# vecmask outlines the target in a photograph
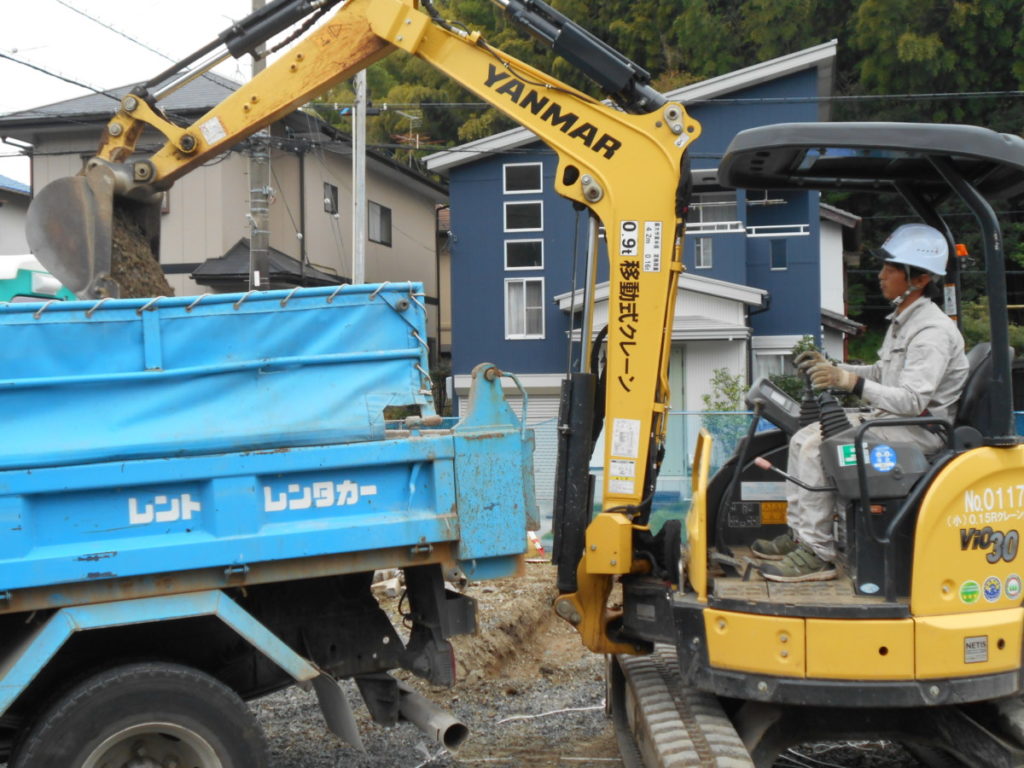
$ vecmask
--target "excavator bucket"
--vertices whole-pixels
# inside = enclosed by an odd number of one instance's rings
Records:
[[[125,199],[116,194],[115,175],[107,166],[92,167],[83,175],[58,179],[44,187],[34,198],[28,211],[26,235],[32,252],[45,268],[81,299],[146,297],[173,293],[159,267],[158,258],[159,204]]]
[[[119,297],[119,289],[111,278],[113,207],[114,180],[109,173],[93,173],[88,176],[65,177],[48,184],[34,198],[28,210],[26,235],[32,252],[45,268],[81,299]]]

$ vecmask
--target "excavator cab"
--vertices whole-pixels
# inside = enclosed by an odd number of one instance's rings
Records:
[[[712,708],[734,731],[746,753],[737,764],[771,765],[781,750],[801,742],[869,736],[901,742],[926,765],[1024,765],[1023,561],[1017,558],[1024,521],[1024,444],[1014,432],[1003,240],[992,204],[1024,194],[1024,139],[971,126],[882,123],[811,123],[766,126],[742,132],[731,142],[718,171],[723,186],[762,190],[807,189],[891,193],[901,196],[915,216],[947,235],[951,265],[946,282],[955,284],[958,276],[953,234],[944,217],[956,204],[972,213],[980,233],[991,341],[971,349],[969,376],[954,423],[927,417],[873,420],[853,428],[829,394],[822,403],[794,400],[769,382],[756,382],[748,394],[748,406],[779,429],[748,432],[730,461],[712,477],[708,473],[709,436],[703,434],[693,466],[693,504],[687,521],[683,577],[670,587],[641,572],[623,577],[623,617],[614,628],[619,640],[666,645],[678,707]],[[840,501],[835,519],[841,551],[838,579],[829,582],[777,583],[762,579],[749,547],[754,538],[771,538],[785,530],[784,470],[789,436],[809,419],[823,422],[823,465]],[[631,701],[633,721],[645,721],[641,681],[652,672],[620,654],[612,675],[612,701]],[[882,458],[872,431],[884,425],[923,425],[943,436],[943,448],[929,457],[912,445],[887,444]],[[959,310],[952,288],[947,286],[947,313]],[[713,745],[712,738],[697,733],[693,742]],[[616,685],[634,693],[617,699]]]

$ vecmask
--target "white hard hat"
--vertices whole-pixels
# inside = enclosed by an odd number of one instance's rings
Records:
[[[944,236],[936,228],[920,223],[903,224],[892,232],[882,245],[880,250],[886,262],[913,267],[938,276],[944,276],[949,253],[949,246]]]

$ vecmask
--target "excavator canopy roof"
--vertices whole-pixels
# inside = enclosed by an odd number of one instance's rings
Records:
[[[849,123],[792,123],[757,127],[739,133],[729,145],[719,169],[719,181],[723,186],[760,189],[836,189],[887,192],[905,184],[924,194],[946,195],[951,189],[932,161],[944,159],[953,165],[958,173],[989,200],[1024,195],[1024,139],[975,126],[913,123],[853,122]]]

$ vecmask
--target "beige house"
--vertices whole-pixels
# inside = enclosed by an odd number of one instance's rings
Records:
[[[299,110],[271,125],[271,179],[270,234],[272,287],[350,282],[352,272],[352,146],[350,138],[311,114]],[[247,287],[247,239],[250,231],[247,141],[178,180],[165,196],[161,221],[160,262],[177,296],[243,290]],[[414,170],[371,152],[366,159],[367,234],[365,276],[367,282],[417,281],[424,283],[430,335],[436,350],[438,311],[437,207],[447,203],[447,189]],[[32,188],[38,190],[56,178],[76,174],[96,149],[103,127],[118,104],[112,97],[95,94],[0,117],[0,135],[32,145]],[[168,97],[161,105],[172,116],[190,123],[207,112],[239,86],[223,77],[207,74]],[[141,153],[154,151],[163,141],[155,131],[148,131],[137,144]],[[110,91],[117,97],[126,93],[131,86]]]
[[[30,191],[27,186],[5,176],[0,175],[0,255],[24,254],[29,252],[25,234],[25,219],[30,199]]]

